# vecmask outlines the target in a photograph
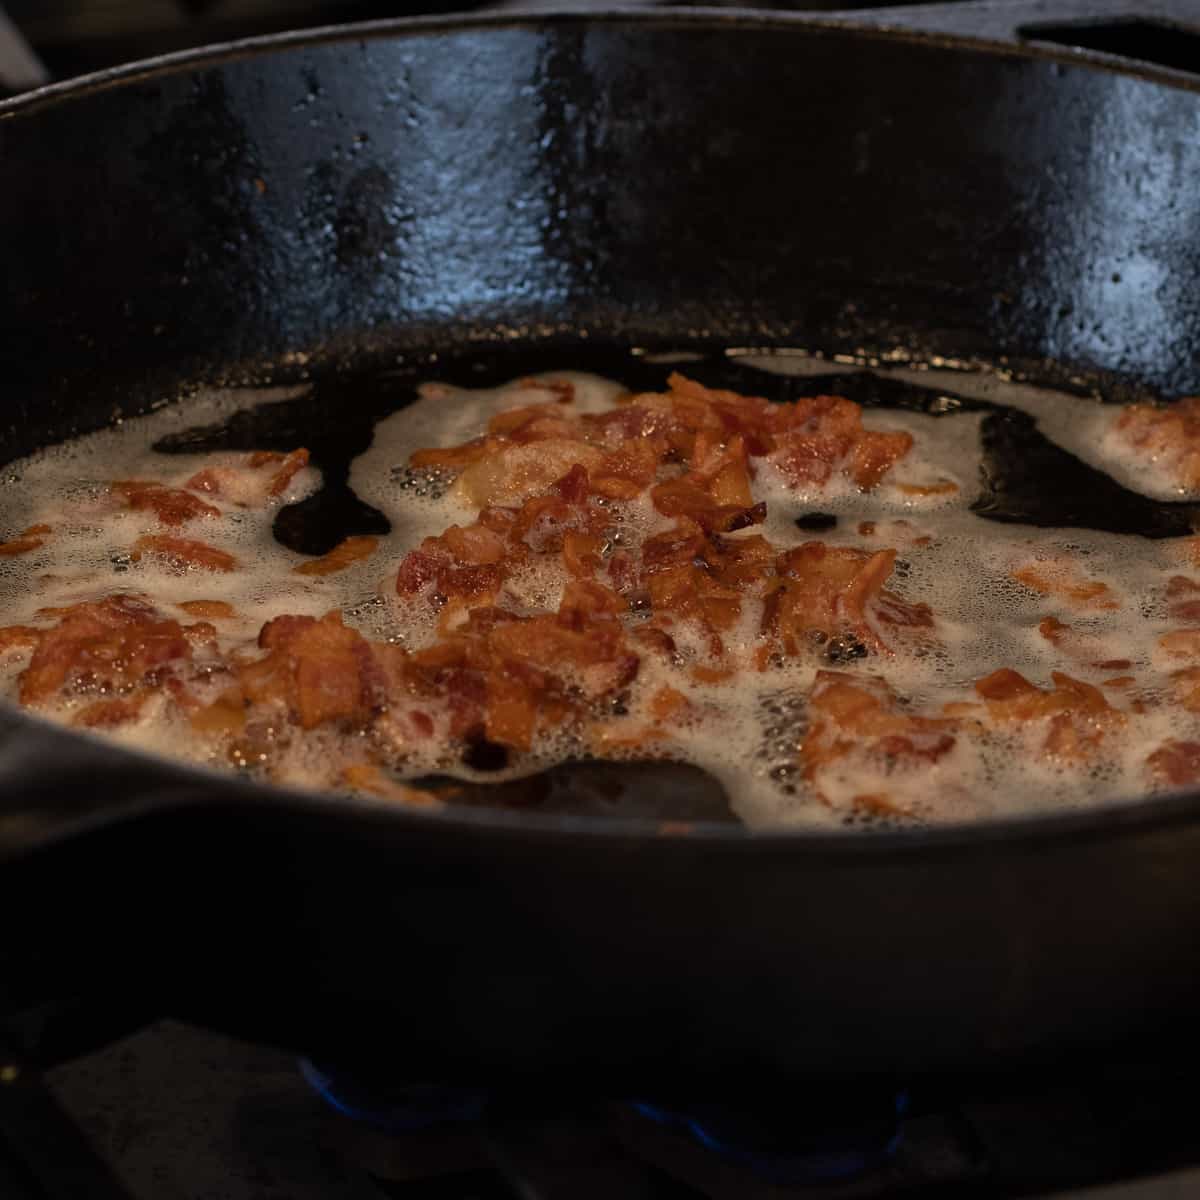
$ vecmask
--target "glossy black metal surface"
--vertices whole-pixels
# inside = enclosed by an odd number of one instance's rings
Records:
[[[748,341],[982,355],[1174,395],[1200,387],[1195,331],[1200,292],[1200,97],[1191,89],[1044,55],[756,17],[659,16],[444,24],[354,32],[161,66],[0,106],[0,370],[5,383],[4,458],[178,393],[186,382],[324,377],[475,346]],[[369,804],[295,797],[156,765],[7,714],[7,760],[0,760],[0,905],[28,915],[5,932],[0,1009],[29,1012],[56,997],[119,990],[160,1008],[360,1064],[396,1056],[441,1078],[542,1073],[633,1079],[919,1069],[1056,1052],[1142,1031],[1191,1011],[1200,995],[1200,901],[1193,885],[1200,830],[1185,800],[1091,817],[899,838],[833,838],[717,832],[658,837],[651,828],[503,814],[412,815]]]

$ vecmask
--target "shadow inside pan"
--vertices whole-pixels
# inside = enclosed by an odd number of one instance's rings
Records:
[[[547,815],[564,815],[593,818],[615,818],[665,822],[675,826],[691,822],[741,824],[730,808],[727,792],[718,780],[697,766],[672,762],[626,762],[574,761],[529,776],[494,783],[432,778],[419,781],[443,793],[449,804],[471,807],[499,807]]]

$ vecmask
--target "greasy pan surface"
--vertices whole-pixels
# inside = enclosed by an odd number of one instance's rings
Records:
[[[1065,365],[1122,387],[1179,395],[1200,385],[1195,333],[1200,281],[1200,96],[1177,84],[1041,55],[789,21],[699,14],[408,24],[241,48],[54,90],[0,108],[0,343],[6,458],[146,406],[196,380],[340,379],[468,351],[691,342],[889,348]],[[297,796],[155,763],[4,713],[6,757],[0,764],[0,905],[25,915],[0,949],[0,1008],[26,1011],[57,997],[117,996],[337,1057],[402,1062],[411,1076],[564,1073],[630,1082],[656,1076],[914,1070],[1051,1052],[1153,1028],[1198,1000],[1200,829],[1187,798],[1087,816],[899,836],[752,834],[730,827],[659,837],[650,826],[505,813],[410,814],[370,803]]]

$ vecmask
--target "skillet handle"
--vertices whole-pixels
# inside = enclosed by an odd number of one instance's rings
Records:
[[[1186,74],[1200,74],[1200,2],[1196,0],[979,0],[969,3],[921,4],[876,10],[845,12],[832,15],[879,28],[970,37],[1020,44],[1055,46],[1163,67]]]

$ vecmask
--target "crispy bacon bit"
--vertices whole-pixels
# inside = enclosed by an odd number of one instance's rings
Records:
[[[652,718],[659,723],[668,721],[686,715],[691,707],[686,697],[676,689],[664,686],[660,688],[650,697],[648,706]]]
[[[248,455],[241,466],[215,466],[205,468],[188,479],[185,485],[189,489],[222,496],[241,506],[258,505],[282,495],[295,475],[307,465],[310,457],[307,449],[301,448],[286,454],[274,451],[257,451]],[[264,469],[269,467],[276,468],[268,473]]]
[[[239,565],[233,555],[202,542],[163,535],[144,535],[135,541],[130,555],[134,561],[139,561],[144,553],[160,555],[173,567],[184,570],[192,566],[215,572],[231,572]]]
[[[120,497],[132,511],[152,511],[162,524],[173,527],[177,527],[200,517],[220,517],[220,510],[184,490],[171,488],[153,481],[128,480],[114,482],[110,489],[112,493]]]
[[[42,546],[46,535],[52,532],[51,527],[45,524],[36,524],[23,531],[15,538],[0,544],[0,556],[7,557],[18,556],[29,552]]]
[[[433,808],[443,807],[446,799],[459,793],[460,789],[444,788],[440,794],[431,790],[415,788],[390,778],[377,766],[369,764],[360,764],[345,767],[342,776],[344,783],[352,789],[365,792],[414,807]]]
[[[95,602],[76,605],[65,610],[57,626],[43,632],[28,667],[19,675],[19,695],[23,704],[41,705],[55,696],[69,684],[79,691],[126,692],[157,681],[158,673],[169,665],[191,659],[192,647],[178,622],[161,618],[151,606],[131,596],[120,594]]]
[[[1168,406],[1160,407],[1144,404],[1135,404],[1123,408],[1114,426],[1117,436],[1140,455],[1144,461],[1167,471],[1178,486],[1187,490],[1200,489],[1200,397],[1186,397]]]
[[[371,536],[353,536],[345,539],[323,556],[297,565],[293,570],[296,574],[323,576],[342,571],[354,563],[370,556],[378,548],[379,538]]]
[[[1190,712],[1200,713],[1200,667],[1188,667],[1172,673],[1169,677],[1174,694],[1181,707]]]
[[[242,690],[251,702],[283,702],[302,729],[311,729],[333,720],[363,725],[383,703],[387,679],[368,642],[356,631],[343,626],[340,613],[333,611],[320,620],[310,617],[284,616],[267,623],[260,633],[259,644],[270,652],[265,658],[243,666],[238,674]]]
[[[809,693],[808,707],[809,721],[799,752],[805,777],[816,786],[826,804],[833,802],[821,789],[821,773],[827,768],[849,759],[871,763],[888,771],[926,769],[955,747],[956,720],[920,716],[901,710],[894,692],[882,678],[819,670]]]
[[[1168,657],[1176,659],[1191,658],[1200,658],[1200,629],[1186,629],[1171,632],[1163,635],[1158,639],[1158,645]]]
[[[1052,672],[1053,689],[1042,690],[1014,670],[1003,668],[976,682],[975,689],[986,702],[988,713],[995,720],[1003,722],[1020,722],[1047,721],[1049,728],[1043,745],[1048,753],[1068,759],[1084,757],[1094,751],[1109,731],[1124,725],[1125,716],[1110,705],[1099,688],[1059,672]]]
[[[576,466],[582,467],[589,475],[603,464],[602,452],[582,442],[559,438],[548,438],[535,442],[504,446],[469,466],[459,477],[457,487],[470,502],[480,507],[488,505],[517,505],[544,492]]]
[[[1039,621],[1038,630],[1040,635],[1056,647],[1062,642],[1064,635],[1069,634],[1072,627],[1052,616],[1048,616]]]
[[[73,725],[95,728],[110,728],[134,719],[139,715],[149,697],[145,692],[130,698],[119,698],[95,701],[82,709],[73,717]]]
[[[1165,742],[1147,757],[1146,764],[1154,778],[1173,787],[1182,787],[1200,782],[1200,742],[1172,740]]]
[[[1072,606],[1082,610],[1116,610],[1121,604],[1107,584],[1101,581],[1085,579],[1074,564],[1068,562],[1042,563],[1029,564],[1012,572],[1014,579],[1042,595],[1051,596],[1068,601]]]
[[[0,654],[35,648],[39,643],[43,635],[43,631],[30,626],[17,625],[0,628]]]
[[[296,474],[307,466],[310,458],[309,451],[304,448],[299,448],[280,458],[276,454],[267,459],[262,457],[263,451],[251,455],[249,464],[252,468],[262,465],[266,462],[281,464],[272,475],[267,489],[269,496],[276,497],[282,495]]]
[[[211,620],[233,619],[236,615],[234,608],[228,602],[213,600],[193,600],[180,602],[177,606],[191,616]]]
[[[410,464],[417,469],[447,470],[459,470],[480,461],[495,449],[495,440],[491,438],[478,438],[457,447],[421,449],[412,454],[410,458]]]
[[[845,547],[829,547],[819,542],[809,542],[780,556],[777,566],[780,582],[768,596],[763,618],[763,631],[780,639],[787,654],[796,654],[813,633],[829,636],[851,633],[864,644],[880,651],[887,648],[869,618],[896,559],[896,550],[882,550],[872,554]]]
[[[928,496],[953,494],[959,491],[959,485],[949,480],[940,480],[932,484],[924,485],[918,485],[903,483],[896,484],[896,489],[903,494],[923,497]]]

